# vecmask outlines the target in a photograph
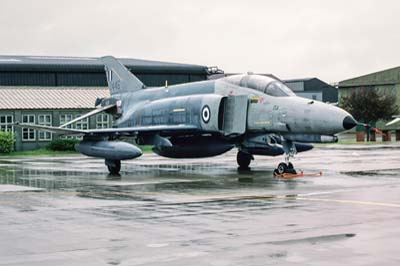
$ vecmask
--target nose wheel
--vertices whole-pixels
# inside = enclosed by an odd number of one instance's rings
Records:
[[[293,174],[297,174],[296,170],[295,170],[293,165],[290,161],[289,163],[281,162],[274,171],[275,174],[280,175],[287,173]]]
[[[296,148],[293,142],[289,140],[284,140],[283,139],[282,144],[285,154],[285,162],[283,162],[279,163],[276,169],[274,169],[274,174],[281,175],[286,173],[293,174],[297,174],[296,170],[294,168],[293,164],[289,161],[291,157],[295,157],[293,156],[297,153]]]

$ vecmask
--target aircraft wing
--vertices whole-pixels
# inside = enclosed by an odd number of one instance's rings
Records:
[[[61,134],[66,135],[82,135],[86,134],[86,130],[73,129],[67,128],[54,127],[50,126],[45,126],[36,124],[22,123],[18,123],[18,122],[12,125],[19,127],[28,128],[29,128],[48,132]]]
[[[400,116],[395,116],[393,117],[397,117],[396,118],[386,124],[386,126],[389,126],[396,123],[400,121]]]
[[[131,127],[119,128],[115,128],[97,129],[87,130],[87,134],[95,135],[99,135],[106,134],[104,135],[115,134],[135,134],[143,132],[143,133],[160,132],[176,132],[183,131],[181,132],[193,131],[197,131],[198,127],[194,125],[188,125],[183,124],[179,125],[163,125],[147,126]]]
[[[14,125],[19,127],[30,128],[38,130],[43,131],[65,135],[136,135],[140,133],[165,132],[191,132],[199,130],[197,126],[193,125],[187,125],[183,124],[179,125],[167,125],[145,126],[134,127],[116,128],[94,129],[85,130],[65,128],[56,127],[39,125],[35,124],[21,123],[15,123]]]

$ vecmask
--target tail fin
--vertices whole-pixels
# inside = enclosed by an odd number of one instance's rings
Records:
[[[128,92],[133,92],[145,88],[145,85],[124,66],[118,60],[111,56],[106,56],[101,58],[101,60],[104,64],[106,73],[108,86],[110,90],[111,95],[123,93]]]

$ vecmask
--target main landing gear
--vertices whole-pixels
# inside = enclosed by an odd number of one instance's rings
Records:
[[[250,154],[239,150],[237,154],[237,161],[240,170],[249,170],[250,168],[249,166],[251,162],[251,160],[255,160],[254,159],[253,155]]]
[[[105,162],[106,166],[107,166],[109,171],[111,175],[118,175],[120,171],[121,167],[121,161],[119,160],[112,160],[106,159]]]
[[[296,148],[293,142],[289,140],[284,140],[283,139],[282,144],[285,154],[285,162],[283,162],[279,163],[276,169],[274,169],[274,174],[277,175],[281,175],[286,173],[293,174],[297,174],[296,170],[294,168],[293,164],[289,161],[291,157],[295,157],[293,156],[297,153]]]

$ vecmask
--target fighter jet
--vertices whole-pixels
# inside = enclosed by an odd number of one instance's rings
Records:
[[[297,96],[281,81],[271,77],[253,74],[241,74],[218,79],[153,88],[148,88],[122,64],[111,56],[101,58],[105,67],[110,97],[96,100],[96,109],[59,127],[19,123],[18,126],[67,135],[79,135],[83,137],[81,142],[76,145],[76,150],[88,156],[104,158],[110,174],[119,174],[122,160],[132,159],[143,155],[139,147],[123,140],[132,139],[139,145],[153,145],[152,150],[159,155],[172,158],[199,158],[219,155],[237,147],[237,163],[241,169],[248,169],[254,155],[276,156],[284,155],[285,161],[279,164],[274,171],[279,174],[296,172],[290,160],[296,153],[312,149],[311,143],[328,142],[337,142],[335,134],[352,128],[358,123],[349,113],[335,106]],[[69,128],[71,124],[100,112],[105,112],[113,116],[113,127],[105,129],[91,129],[85,130]]]

